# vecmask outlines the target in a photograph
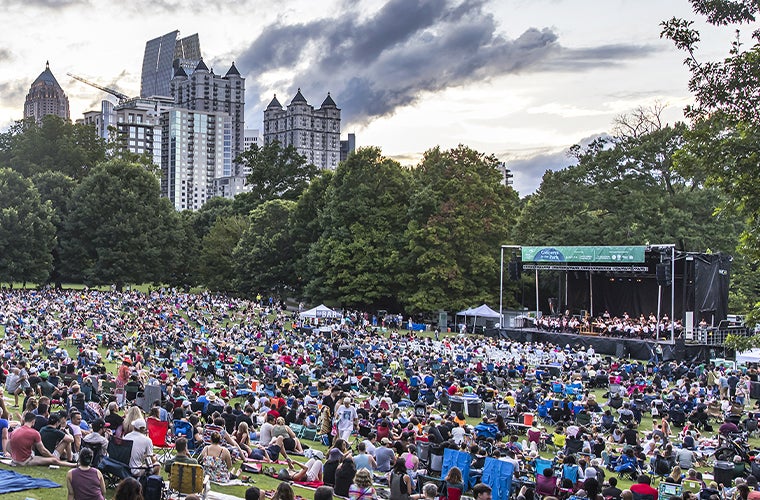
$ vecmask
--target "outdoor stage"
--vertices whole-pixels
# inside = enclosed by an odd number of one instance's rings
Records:
[[[505,328],[503,329],[487,331],[486,334],[497,335],[502,338],[523,342],[547,342],[559,345],[563,347],[568,344],[572,347],[580,345],[586,348],[592,345],[596,354],[607,355],[618,358],[630,358],[646,361],[650,359],[655,345],[655,341],[623,338],[548,332],[532,328]],[[663,360],[667,361],[672,360],[692,362],[706,362],[712,359],[724,357],[723,347],[719,345],[710,345],[686,343],[682,339],[677,339],[674,344],[669,341],[660,342],[663,352]]]

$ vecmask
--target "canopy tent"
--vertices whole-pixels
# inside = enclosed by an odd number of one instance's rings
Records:
[[[742,365],[740,364],[756,363],[760,363],[760,349],[754,348],[747,351],[740,352],[736,352],[736,363]]]
[[[333,319],[342,318],[341,314],[331,309],[323,304],[321,304],[318,306],[303,312],[299,313],[299,318]]]
[[[464,310],[457,313],[456,316],[463,316],[466,322],[468,318],[473,318],[473,329],[477,324],[478,318],[485,319],[487,324],[489,319],[499,322],[500,314],[485,304],[478,307]]]

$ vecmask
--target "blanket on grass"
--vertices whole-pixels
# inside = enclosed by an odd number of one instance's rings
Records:
[[[44,488],[57,488],[62,486],[48,479],[36,478],[18,473],[10,470],[0,469],[0,494],[15,492],[31,489]]]

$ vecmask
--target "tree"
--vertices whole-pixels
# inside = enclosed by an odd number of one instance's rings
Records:
[[[69,206],[69,215],[65,223],[61,245],[63,266],[72,275],[85,284],[114,284],[119,288],[128,283],[156,282],[162,278],[176,256],[171,250],[177,242],[175,212],[168,199],[160,197],[160,187],[157,179],[140,165],[118,160],[112,160],[98,166],[74,191]]]
[[[233,253],[238,279],[238,289],[243,292],[250,293],[257,290],[271,292],[281,296],[288,289],[292,290],[295,279],[294,266],[296,259],[294,254],[289,222],[296,205],[296,201],[284,200],[270,200],[253,210],[249,218],[248,226],[243,233]]]
[[[637,245],[649,243],[675,243],[678,250],[700,251],[711,250],[732,251],[742,222],[728,213],[715,215],[715,210],[721,203],[721,193],[714,189],[703,187],[699,180],[682,175],[674,166],[673,158],[682,148],[687,128],[683,123],[654,129],[637,134],[599,139],[586,148],[572,148],[579,163],[559,172],[547,172],[538,191],[528,199],[514,231],[515,240],[523,244],[543,245],[550,244],[583,245]]]
[[[32,182],[10,169],[2,168],[0,172],[0,280],[10,282],[44,282],[48,277],[52,260],[51,251],[54,245],[55,229],[52,222],[53,213],[49,203],[43,202]]]
[[[402,264],[402,254],[404,250],[403,230],[406,226],[407,205],[410,197],[409,174],[399,163],[383,156],[379,148],[361,148],[340,164],[333,175],[326,194],[326,204],[320,217],[323,231],[317,243],[313,245],[310,257],[315,278],[307,285],[307,295],[316,300],[334,299],[346,305],[398,307],[398,299],[405,270]]]
[[[205,237],[216,222],[218,218],[233,215],[234,211],[232,199],[220,197],[212,197],[205,202],[201,209],[195,212],[188,212],[188,216],[197,238],[201,240]],[[247,213],[239,215],[247,215]]]
[[[38,126],[33,119],[15,123],[9,131],[0,135],[0,163],[14,169],[28,177],[44,171],[55,171],[60,172],[76,180],[81,180],[99,163],[106,159],[106,143],[96,132],[93,126],[72,123],[54,115],[44,116],[42,123]]]
[[[237,289],[239,276],[237,274],[233,252],[248,225],[248,218],[237,215],[223,217],[219,217],[211,228],[207,235],[202,239],[198,273],[199,281],[208,288],[215,291],[233,291]]]
[[[308,188],[299,198],[296,205],[292,211],[289,223],[292,241],[294,261],[293,265],[294,279],[292,285],[296,294],[302,294],[307,283],[316,282],[321,279],[318,271],[315,267],[315,261],[311,258],[311,248],[318,240],[323,231],[321,216],[327,203],[327,191],[333,177],[333,170],[323,170],[312,180]]]
[[[740,29],[755,22],[760,6],[756,0],[690,0],[695,12],[706,17],[707,22],[716,26],[735,26],[737,35],[723,59],[716,61],[699,60],[700,32],[695,29],[692,21],[676,18],[663,22],[661,36],[672,40],[676,47],[686,53],[685,64],[690,72],[689,89],[694,95],[696,103],[686,108],[686,113],[695,123],[683,149],[676,157],[676,168],[695,176],[701,176],[707,185],[715,186],[726,194],[722,208],[726,211],[736,211],[747,223],[741,238],[740,250],[750,259],[749,268],[755,267],[760,260],[760,178],[757,174],[760,155],[760,104],[760,30],[752,31],[750,45],[743,44]],[[751,323],[760,318],[760,302],[756,296],[750,299],[753,309],[750,319]]]
[[[50,275],[50,281],[54,283],[57,288],[61,288],[63,281],[70,277],[64,275],[61,264],[61,250],[60,243],[65,222],[68,216],[68,203],[76,186],[76,182],[71,178],[60,172],[50,171],[43,171],[31,177],[32,182],[37,189],[43,202],[49,202],[52,209],[52,216],[51,221],[55,228],[55,244],[52,250],[52,269]]]
[[[461,145],[457,148],[445,151],[435,148],[426,152],[421,163],[413,170],[414,188],[405,238],[410,270],[405,276],[408,280],[403,290],[403,300],[409,310],[426,312],[442,309],[460,309],[478,303],[495,301],[498,288],[500,245],[506,243],[510,228],[517,216],[518,196],[513,189],[501,185],[497,159]]]
[[[235,206],[240,207],[237,213],[246,214],[255,207],[267,201],[276,199],[295,200],[305,191],[310,181],[319,171],[317,167],[308,163],[305,157],[299,154],[293,144],[283,147],[277,140],[261,146],[255,145],[239,155],[236,161],[251,170],[247,179],[248,185],[252,187],[250,192],[241,194],[236,197]]]

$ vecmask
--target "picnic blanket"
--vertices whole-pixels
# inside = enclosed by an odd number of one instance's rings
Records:
[[[62,486],[48,479],[36,478],[18,473],[14,471],[0,469],[0,494],[15,492],[31,489],[44,488],[57,488]]]

